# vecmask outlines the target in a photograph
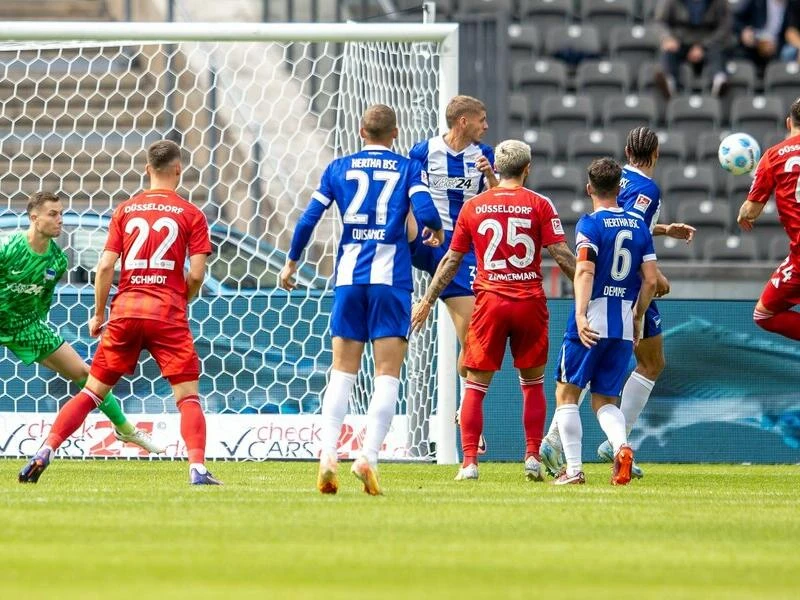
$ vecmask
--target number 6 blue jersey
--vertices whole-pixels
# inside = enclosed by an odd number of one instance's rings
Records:
[[[326,209],[335,202],[342,216],[343,228],[338,250],[335,279],[335,286],[374,284],[412,290],[411,260],[406,231],[406,219],[412,203],[418,218],[427,226],[436,230],[441,229],[441,221],[432,202],[426,179],[420,163],[402,156],[382,146],[368,145],[360,152],[334,160],[325,170],[319,187],[312,196],[312,200],[297,225],[289,254],[289,259],[298,260],[310,237],[314,227]]]
[[[640,269],[643,262],[656,260],[652,237],[646,223],[635,212],[627,212],[620,208],[599,209],[581,218],[576,226],[576,250],[580,258],[583,250],[596,255],[594,281],[587,314],[591,327],[603,338],[633,340],[632,310],[638,296],[641,285]],[[569,319],[566,335],[574,339],[578,339],[574,310]]]

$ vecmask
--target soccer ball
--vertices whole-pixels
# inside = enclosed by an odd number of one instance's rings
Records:
[[[718,156],[721,167],[735,175],[741,175],[749,173],[755,168],[761,156],[761,150],[757,141],[751,135],[744,133],[733,133],[724,138],[721,142],[718,151]]]

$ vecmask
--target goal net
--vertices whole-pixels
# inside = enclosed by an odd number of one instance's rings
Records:
[[[0,242],[29,225],[24,210],[29,196],[38,189],[58,192],[65,206],[64,230],[57,241],[69,256],[70,268],[56,294],[49,322],[89,362],[97,343],[88,337],[86,323],[93,305],[93,278],[114,206],[145,187],[144,164],[147,145],[165,137],[179,142],[184,151],[184,172],[179,193],[201,207],[210,221],[214,251],[200,298],[191,304],[190,317],[202,363],[201,397],[209,419],[209,456],[225,458],[313,458],[318,450],[317,417],[331,359],[328,323],[332,302],[332,275],[340,225],[335,209],[326,214],[303,257],[298,290],[290,294],[275,288],[293,229],[330,160],[360,149],[359,118],[368,105],[381,102],[396,108],[401,133],[395,149],[405,154],[414,143],[440,132],[442,105],[457,89],[455,51],[447,51],[455,25],[363,25],[109,24],[18,23],[0,39],[3,100],[0,130],[0,188],[8,203],[0,221]],[[456,365],[449,365],[449,384],[442,387],[438,344],[454,345],[432,319],[423,332],[412,337],[403,377],[401,400],[384,452],[384,458],[431,460],[437,458],[437,418],[444,429],[452,429]],[[57,409],[75,390],[65,379],[40,366],[24,366],[9,350],[0,350],[0,442],[11,436],[5,455],[29,455]],[[144,353],[139,369],[114,389],[126,413],[170,447],[171,456],[182,456],[174,400],[153,359]],[[137,450],[112,441],[110,425],[99,415],[64,446],[63,454],[74,456],[137,456]],[[343,457],[359,451],[374,371],[367,355],[340,442]],[[447,431],[438,458],[450,462],[453,456],[451,432]],[[418,291],[425,283],[416,273]]]

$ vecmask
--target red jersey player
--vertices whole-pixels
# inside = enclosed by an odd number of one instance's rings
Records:
[[[784,141],[768,149],[759,162],[749,194],[739,211],[738,222],[743,231],[750,231],[773,192],[780,220],[789,238],[789,255],[778,267],[764,288],[754,311],[754,320],[757,325],[768,331],[774,332],[795,340],[800,340],[800,313],[793,311],[792,307],[800,303],[800,97],[792,103],[786,123],[789,135]]]
[[[205,421],[199,398],[199,363],[188,322],[187,304],[198,292],[204,279],[207,257],[212,251],[206,219],[199,209],[175,193],[182,172],[180,147],[166,139],[148,147],[146,170],[150,178],[151,188],[124,202],[117,208],[110,223],[108,239],[97,269],[95,292],[95,314],[89,322],[89,332],[94,337],[102,334],[85,388],[62,408],[43,447],[31,461],[29,471],[38,477],[47,466],[54,450],[78,428],[88,414],[125,373],[134,373],[142,348],[149,351],[170,383],[181,414],[181,434],[186,444],[190,465],[190,484],[220,485],[204,466],[205,440]],[[116,262],[122,258],[119,286],[106,324],[105,312]],[[187,256],[189,260],[189,272],[183,274]]]
[[[546,247],[568,278],[574,277],[575,258],[566,243],[559,217],[550,200],[522,187],[530,169],[531,157],[530,146],[520,141],[507,139],[495,148],[495,170],[501,175],[498,186],[475,197],[462,208],[449,249],[440,264],[423,300],[417,303],[412,312],[412,329],[420,329],[439,295],[456,273],[464,255],[474,246],[477,263],[477,274],[473,286],[476,296],[475,309],[470,321],[465,341],[464,364],[467,370],[466,389],[462,403],[460,424],[464,461],[455,480],[477,479],[478,442],[482,431],[482,402],[495,371],[501,368],[506,344],[509,339],[515,367],[519,369],[523,400],[523,422],[526,440],[525,472],[528,479],[541,481],[543,477],[538,452],[542,436],[546,409],[543,387],[543,376],[548,350],[548,313],[541,278],[541,248]]]

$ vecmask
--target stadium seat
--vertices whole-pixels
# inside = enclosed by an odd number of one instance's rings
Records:
[[[685,134],[688,146],[692,147],[696,144],[700,133],[719,128],[721,120],[721,104],[718,99],[710,96],[692,95],[672,98],[667,104],[666,119],[668,129],[681,131]]]
[[[688,164],[682,167],[671,167],[664,170],[662,190],[664,195],[670,202],[691,201],[696,203],[713,198],[716,188],[712,169],[704,165]]]
[[[529,180],[531,189],[556,201],[570,201],[577,197],[585,196],[585,175],[578,167],[559,164],[533,167]]]
[[[593,212],[593,207],[591,199],[587,196],[565,200],[554,201],[555,208],[563,225],[574,227],[582,216],[589,213]]]
[[[599,29],[601,40],[602,50],[608,50],[611,33],[613,28],[619,26],[632,26],[635,18],[636,9],[634,0],[582,0],[581,7],[581,19],[583,23],[590,23]]]
[[[507,106],[509,127],[516,130],[529,128],[532,122],[532,116],[529,105],[527,95],[520,93],[512,93],[509,97]]]
[[[532,128],[525,129],[512,129],[509,134],[509,138],[521,140],[527,143],[531,147],[532,159],[534,167],[538,165],[548,164],[555,160],[556,156],[556,146],[553,132]]]
[[[617,133],[612,131],[593,130],[591,131],[576,131],[569,134],[567,145],[567,157],[569,162],[583,169],[594,159],[599,157],[608,156],[619,159],[623,155],[624,145]]]
[[[775,261],[782,261],[789,255],[789,243],[788,238],[784,231],[783,235],[773,237],[769,242],[767,259]]]
[[[736,235],[723,234],[710,236],[703,245],[703,259],[711,261],[754,261],[758,260],[758,253],[756,241],[751,237],[747,237]]]
[[[666,260],[674,260],[678,261],[693,260],[695,257],[695,243],[688,244],[683,240],[679,240],[665,236],[654,236],[653,240],[657,258],[659,261]],[[660,221],[666,222],[661,219]]]
[[[512,14],[514,6],[514,0],[458,0],[458,12],[464,14],[479,14],[503,12],[510,15]]]
[[[541,36],[538,27],[532,24],[511,24],[508,28],[508,44],[510,63],[512,66],[512,74],[517,64],[534,61],[541,51],[542,43]]]
[[[517,64],[513,76],[515,90],[523,93],[529,98],[529,106],[532,114],[537,121],[542,98],[547,95],[563,94],[566,88],[567,80],[567,74],[565,65],[559,61],[551,59],[539,59],[532,63]]]
[[[800,96],[800,63],[796,62],[772,62],[767,66],[764,77],[764,87],[765,94],[778,97],[783,107],[787,115],[792,102]]]
[[[756,242],[759,258],[770,261],[774,260],[781,261],[788,255],[788,238],[782,226],[778,225],[763,225],[760,218],[759,221],[751,232],[743,234],[752,237]],[[778,245],[779,250],[774,250],[772,246],[777,238],[782,243]],[[772,252],[777,252],[783,256],[773,256]]]
[[[623,95],[628,93],[631,78],[627,63],[620,61],[594,60],[583,61],[578,67],[575,78],[576,90],[578,94],[589,96],[592,100],[593,105],[598,107],[602,106],[605,99],[611,95]]]
[[[680,132],[669,132],[661,130],[657,132],[659,140],[659,157],[656,172],[658,178],[658,173],[663,172],[672,167],[681,167],[686,163],[688,156],[688,151],[684,135]]]
[[[726,71],[728,75],[728,90],[725,97],[731,97],[750,96],[754,95],[757,81],[756,69],[753,62],[746,60],[729,61],[726,65]]]
[[[694,150],[693,160],[700,164],[716,165],[718,162],[718,155],[719,145],[722,139],[730,133],[728,130],[715,130],[701,133],[698,138]],[[716,186],[718,190],[723,190],[724,186],[725,176],[729,174],[721,168],[713,168]]]
[[[782,130],[766,136],[765,141],[761,145],[762,155],[769,148],[778,144],[782,142],[787,138],[788,131],[784,129]]]
[[[641,0],[640,5],[640,11],[638,15],[640,20],[646,23],[654,20],[655,14],[655,10],[659,0]]]
[[[609,51],[611,58],[627,62],[632,72],[637,72],[641,64],[648,62],[654,62],[658,60],[661,33],[659,29],[652,26],[634,25],[612,27],[609,40]],[[640,86],[642,82],[638,81]]]
[[[724,172],[724,180],[722,190],[724,188],[725,196],[732,206],[734,211],[738,213],[738,208],[747,197],[753,180],[749,175],[734,175],[730,173]],[[774,213],[774,202],[769,202],[770,207],[770,211]],[[762,210],[762,217],[766,216]],[[761,217],[758,222],[761,223]]]
[[[547,31],[551,26],[565,25],[572,21],[573,15],[573,4],[572,0],[520,0],[519,7],[519,15],[521,22],[531,22],[537,25],[541,31]]]
[[[613,95],[606,98],[602,104],[603,110],[602,120],[605,128],[616,132],[620,137],[624,145],[628,133],[632,128],[642,126],[655,127],[657,120],[657,113],[656,104],[652,97],[632,95]]]
[[[551,26],[547,30],[545,36],[545,53],[550,56],[561,59],[567,63],[575,65],[586,59],[599,57],[601,52],[600,38],[598,29],[592,25],[570,25]]]
[[[778,97],[754,96],[756,97],[739,97],[734,100],[731,109],[731,127],[734,131],[750,133],[762,146],[766,137],[784,130],[785,126],[785,119],[789,109],[784,106]]]
[[[568,137],[571,132],[577,130],[585,130],[590,127],[593,119],[591,100],[585,96],[562,95],[543,97],[540,113],[540,120],[543,127],[553,131],[559,156],[565,155]]]
[[[728,203],[721,200],[708,199],[703,201],[689,200],[683,200],[677,206],[675,221],[686,223],[697,228],[699,236],[704,239],[709,235],[726,233],[729,228],[729,212]]]

